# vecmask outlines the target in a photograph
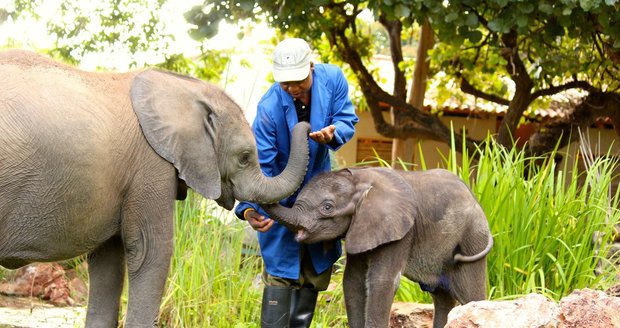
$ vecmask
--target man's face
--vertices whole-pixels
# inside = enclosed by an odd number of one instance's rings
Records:
[[[310,91],[312,84],[312,75],[313,65],[311,65],[310,71],[308,75],[305,79],[298,81],[294,81],[280,82],[279,84],[282,89],[294,98],[299,98],[306,94]]]

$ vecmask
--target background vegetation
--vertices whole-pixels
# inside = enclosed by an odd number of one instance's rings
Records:
[[[619,222],[620,214],[616,209],[617,197],[610,194],[611,171],[616,163],[606,158],[594,159],[587,171],[567,173],[565,166],[550,162],[540,165],[530,165],[536,158],[524,156],[523,152],[499,147],[489,139],[479,151],[479,162],[472,161],[468,154],[446,154],[446,166],[468,182],[486,212],[496,244],[488,257],[488,290],[490,299],[511,299],[530,293],[540,293],[556,301],[576,289],[589,288],[604,290],[616,283],[617,268],[606,257],[614,235],[614,225]],[[260,317],[261,289],[259,285],[260,262],[255,249],[244,242],[244,223],[231,218],[209,202],[194,195],[184,202],[177,202],[175,255],[162,310],[163,320],[168,327],[256,327]],[[320,296],[314,327],[346,327],[346,319],[341,283],[343,257],[332,279],[332,288]],[[430,303],[430,297],[419,289],[418,285],[403,278],[396,299],[400,301]],[[466,164],[457,166],[456,155]],[[592,243],[595,235],[598,243]]]
[[[585,101],[580,115],[568,116],[568,122],[551,131],[557,134],[588,123],[598,116],[608,116],[620,123],[618,68],[620,60],[620,4],[614,0],[526,1],[519,0],[457,1],[397,0],[367,1],[200,1],[184,17],[195,26],[191,33],[196,39],[196,54],[180,53],[172,46],[175,36],[165,32],[162,16],[170,2],[163,0],[108,0],[82,7],[79,0],[60,1],[61,14],[46,21],[47,31],[54,43],[41,51],[75,64],[93,52],[129,53],[131,68],[154,65],[212,81],[227,81],[226,69],[232,52],[210,49],[203,38],[215,35],[221,21],[240,23],[239,36],[249,31],[253,24],[266,23],[282,33],[304,37],[313,42],[323,61],[346,63],[358,85],[359,105],[372,110],[376,129],[385,136],[397,138],[416,136],[452,143],[452,154],[446,154],[446,166],[468,182],[486,212],[496,243],[488,258],[488,291],[491,299],[506,299],[537,291],[556,300],[576,289],[588,287],[603,290],[615,282],[616,268],[606,257],[618,221],[617,196],[610,193],[614,163],[608,156],[590,160],[587,169],[570,173],[568,163],[550,161],[553,156],[538,157],[512,148],[510,137],[516,126],[525,119],[533,106],[546,106],[545,97],[564,90],[576,88],[597,96]],[[255,249],[243,242],[245,223],[237,221],[208,201],[194,195],[177,204],[175,250],[168,285],[162,306],[162,320],[165,327],[257,327],[261,289],[257,286],[261,263]],[[435,79],[439,103],[448,99],[462,99],[469,94],[505,107],[506,113],[499,136],[499,144],[491,139],[472,141],[460,135],[455,136],[438,120],[441,110],[427,112],[408,103],[407,88],[417,59],[408,57],[423,23],[428,22],[436,39],[428,60],[431,68],[428,79]],[[333,290],[321,294],[314,327],[338,327],[346,325],[341,285],[342,269],[340,264],[333,277]],[[27,18],[43,19],[40,7],[49,0],[15,0],[0,4],[0,24]],[[391,91],[380,86],[382,78],[369,59],[376,53],[391,54],[395,76]],[[404,279],[396,298],[403,301],[430,302],[428,295],[420,291],[416,284]],[[386,105],[399,110],[396,123],[385,122],[380,116]],[[154,55],[152,62],[137,60],[144,52]],[[21,47],[19,40],[10,40],[6,46]],[[363,19],[365,9],[372,9],[373,14]],[[557,138],[549,138],[551,147],[557,146]]]
[[[466,152],[446,154],[445,166],[469,183],[487,215],[495,241],[494,248],[487,257],[489,299],[508,299],[531,293],[540,293],[556,301],[576,289],[589,288],[604,290],[616,283],[617,268],[607,257],[615,232],[614,226],[620,221],[617,196],[610,193],[613,167],[616,163],[605,157],[592,160],[587,171],[567,173],[565,165],[558,165],[552,161],[539,165],[531,165],[537,158],[523,156],[523,152],[500,147],[490,138],[479,151],[479,161],[474,162]],[[250,241],[254,231],[247,232],[247,223],[238,220],[212,202],[190,192],[188,199],[177,203],[175,222],[175,247],[167,287],[161,308],[163,327],[259,327],[261,290],[260,283],[261,262],[255,244]],[[342,289],[343,257],[337,264],[330,290],[321,294],[313,327],[346,327],[346,317]],[[403,278],[396,296],[397,301],[432,303],[429,295],[421,290],[417,284]],[[456,165],[457,155],[464,165]]]
[[[563,129],[548,130],[533,153],[546,153],[552,150],[559,140],[568,138],[568,131],[576,126],[589,124],[595,107],[601,107],[607,116],[614,117],[620,110],[620,97],[617,92],[620,87],[620,3],[615,0],[569,0],[565,1],[505,0],[482,1],[474,0],[431,1],[423,0],[380,0],[285,2],[238,0],[233,1],[205,0],[203,5],[195,7],[185,15],[195,26],[191,33],[197,38],[208,37],[217,31],[220,21],[236,22],[248,20],[265,22],[281,32],[306,38],[312,42],[324,58],[346,62],[353,72],[363,94],[363,100],[372,113],[376,131],[387,137],[402,139],[418,137],[450,143],[450,129],[440,121],[437,114],[442,110],[441,101],[429,112],[413,101],[416,80],[413,61],[421,60],[432,68],[416,81],[426,84],[427,79],[436,78],[437,100],[462,99],[468,95],[492,103],[495,108],[505,111],[496,139],[506,147],[513,147],[512,139],[518,126],[532,110],[548,102],[548,97],[570,89],[600,94],[601,99],[583,100],[592,104],[585,112],[591,115],[573,115]],[[381,86],[373,69],[372,57],[377,49],[375,43],[388,40],[394,76],[390,90]],[[403,56],[403,47],[412,36],[418,24],[431,30],[436,43],[428,53],[418,53],[415,59]],[[388,123],[381,114],[387,107],[392,109],[393,121]],[[380,24],[384,33],[374,33],[368,21]],[[466,139],[467,148],[472,152],[480,141]],[[425,41],[420,35],[418,46]]]

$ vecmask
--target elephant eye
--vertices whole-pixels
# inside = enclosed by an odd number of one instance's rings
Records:
[[[248,152],[242,152],[239,158],[239,162],[240,166],[244,167],[248,165],[249,163],[250,157],[250,153]]]
[[[330,213],[334,210],[334,206],[333,203],[329,202],[324,202],[321,209],[324,214],[329,213]]]

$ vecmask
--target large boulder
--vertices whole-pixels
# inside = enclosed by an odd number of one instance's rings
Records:
[[[58,306],[73,306],[85,301],[87,293],[87,288],[83,281],[78,278],[72,269],[67,271],[59,263],[36,263],[25,266],[10,273],[6,279],[0,282],[0,294],[11,296],[40,298]]]
[[[542,295],[533,293],[513,300],[497,301],[485,301],[473,302],[455,307],[449,314],[446,328],[494,328],[498,327],[507,328],[615,328],[620,328],[620,298],[602,292],[589,289],[576,290],[558,303]],[[390,327],[409,328],[431,327],[430,318],[432,307],[426,309],[425,315],[420,315],[423,311],[417,306],[395,303],[393,307],[390,322]]]
[[[395,302],[392,306],[389,327],[394,328],[432,328],[433,308],[433,304],[421,304],[413,303]]]
[[[575,291],[561,300],[559,304],[539,294],[532,294],[510,301],[488,301],[474,302],[457,307],[449,313],[447,327],[457,327],[461,328],[472,327],[495,327],[518,328],[543,327],[548,328],[605,328],[620,327],[620,298],[608,295],[603,292],[589,289],[575,290]]]
[[[600,291],[596,291],[587,289],[577,290],[560,301],[560,312],[558,317],[559,323],[558,328],[573,328],[580,327],[601,328],[620,327],[620,298],[608,295]]]
[[[455,307],[449,314],[446,328],[483,327],[492,327],[515,328],[519,327],[528,328],[534,327],[547,328],[557,327],[557,319],[559,311],[558,305],[550,299],[538,294],[529,294],[524,297],[508,301],[486,301],[472,302],[462,306]]]

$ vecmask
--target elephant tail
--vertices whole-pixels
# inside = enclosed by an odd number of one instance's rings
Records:
[[[454,255],[454,261],[457,262],[474,262],[479,260],[485,257],[490,251],[493,246],[494,242],[492,234],[489,231],[488,238],[488,242],[486,247],[484,250],[477,254],[469,256],[463,255],[458,253]]]

